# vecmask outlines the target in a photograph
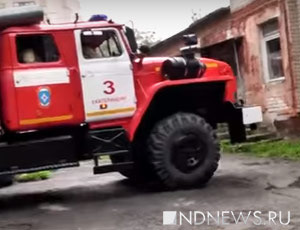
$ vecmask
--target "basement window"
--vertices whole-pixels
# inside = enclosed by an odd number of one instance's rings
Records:
[[[284,79],[284,75],[282,58],[281,43],[280,37],[279,24],[277,19],[268,22],[262,25],[261,29],[262,31],[262,52],[264,72],[267,81],[282,80]]]

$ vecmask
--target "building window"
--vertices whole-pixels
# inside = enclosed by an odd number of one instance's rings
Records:
[[[36,5],[35,1],[22,1],[18,2],[14,2],[13,5],[15,7],[28,6],[32,5]]]
[[[52,36],[44,34],[45,35],[24,35],[18,36],[16,37],[17,53],[19,63],[29,64],[38,63],[42,63],[55,62],[59,60],[59,53],[56,45]]]
[[[284,79],[284,75],[282,57],[280,38],[279,24],[277,19],[268,22],[262,25],[261,29],[262,31],[262,52],[264,71],[265,76],[267,81],[279,80]]]
[[[84,58],[87,59],[104,58],[117,57],[122,55],[122,50],[120,42],[117,35],[115,31],[111,30],[102,30],[104,31],[96,30],[89,30],[87,31],[83,31],[81,34],[82,49]]]

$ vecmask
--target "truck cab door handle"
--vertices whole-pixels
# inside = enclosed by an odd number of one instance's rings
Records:
[[[82,78],[87,78],[94,77],[94,73],[90,72],[88,72],[84,74],[83,73]]]

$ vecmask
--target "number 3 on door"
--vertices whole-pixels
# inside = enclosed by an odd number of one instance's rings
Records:
[[[116,90],[115,91],[115,87],[114,82],[110,81],[106,81],[103,83],[106,87],[106,90],[105,88],[104,93],[110,95],[114,94]]]

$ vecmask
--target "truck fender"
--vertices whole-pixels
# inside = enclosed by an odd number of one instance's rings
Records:
[[[215,81],[213,82],[209,81],[203,82],[203,79],[193,79],[191,80],[165,81],[157,84],[148,89],[147,96],[144,100],[139,102],[140,104],[133,118],[132,118],[127,130],[129,135],[129,140],[132,141],[134,140],[138,130],[145,125],[145,122],[150,122],[154,119],[160,119],[163,117],[160,115],[171,115],[171,111],[172,112],[180,111],[182,104],[185,104],[184,107],[191,107],[191,109],[198,106],[198,102],[201,103],[215,103],[208,100],[197,100],[201,98],[205,98],[206,94],[210,94],[217,103],[223,103],[226,84],[226,81]],[[159,107],[159,111],[164,114],[158,115],[156,108]],[[172,95],[177,95],[173,100]],[[163,100],[167,100],[167,103],[163,103]],[[180,101],[178,103],[173,101],[178,100]],[[197,94],[193,94],[193,92],[197,92]],[[186,102],[190,98],[187,104]],[[169,100],[166,99],[167,96]],[[176,104],[176,108],[174,107]],[[171,110],[176,109],[173,111]]]

